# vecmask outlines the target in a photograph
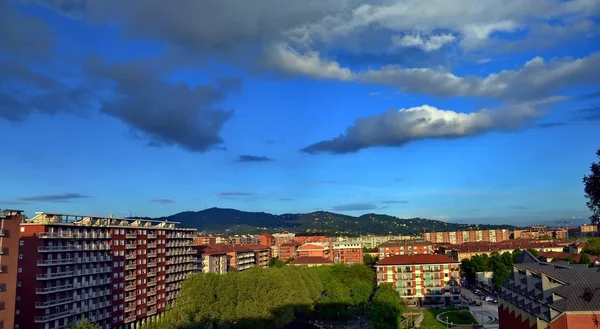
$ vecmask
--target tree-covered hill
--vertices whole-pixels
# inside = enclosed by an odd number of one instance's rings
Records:
[[[358,217],[322,211],[308,213],[276,215],[262,212],[247,212],[233,209],[211,208],[200,211],[188,211],[157,219],[180,222],[182,226],[192,227],[204,232],[233,234],[238,233],[255,233],[288,230],[296,232],[323,232],[333,235],[386,234],[418,235],[425,231],[444,231],[474,229],[478,227],[482,229],[489,228],[510,228],[510,225],[485,225],[459,224],[420,218],[402,218],[381,214],[366,214]]]

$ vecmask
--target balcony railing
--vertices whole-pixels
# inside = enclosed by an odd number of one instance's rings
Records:
[[[157,244],[147,244],[147,248],[150,249],[152,249],[157,248]]]
[[[64,317],[71,315],[74,312],[71,310],[66,310],[68,311],[59,312],[45,315],[41,316],[35,316],[34,318],[34,322],[37,323],[42,323],[50,321]]]
[[[147,234],[147,238],[150,239],[156,239],[157,237],[157,235],[155,234],[149,234],[151,233]]]
[[[65,271],[63,272],[55,272],[51,273],[37,274],[36,277],[39,280],[45,280],[52,279],[69,277],[74,275],[74,271]]]
[[[136,289],[136,285],[132,284],[133,285],[129,285],[125,287],[125,291],[131,291]]]
[[[128,302],[135,301],[137,297],[136,295],[130,295],[125,297],[125,302]]]
[[[99,250],[97,251],[110,250],[111,246],[107,244],[87,244],[85,245],[65,245],[43,246],[39,246],[38,249],[39,252],[58,252],[79,251],[92,251]]]
[[[148,258],[153,258],[157,257],[157,253],[148,253],[147,256],[148,254]]]
[[[157,291],[155,290],[153,291],[148,291],[147,296],[153,296],[157,294]]]
[[[72,297],[66,297],[66,298],[47,300],[43,302],[36,302],[35,305],[36,308],[44,308],[56,306],[74,301]]]
[[[148,262],[147,265],[147,267],[155,267],[157,266],[157,262]]]
[[[133,316],[130,316],[124,319],[124,323],[128,323],[132,322],[136,320],[136,316],[135,315],[131,315]]]
[[[129,260],[133,260],[136,259],[136,254],[134,253],[129,253],[131,254],[126,254],[125,257],[125,259]]]
[[[96,262],[106,262],[112,260],[112,256],[94,256],[90,257],[80,257],[76,258],[74,257],[64,258],[52,259],[38,260],[37,263],[38,266],[47,266],[65,264],[83,263]]]
[[[137,266],[136,264],[127,264],[125,267],[126,270],[135,270]]]
[[[128,281],[134,280],[136,279],[136,275],[127,275],[126,277],[125,275],[125,280]]]
[[[156,305],[157,301],[155,300],[151,300],[147,302],[147,306],[151,306]]]
[[[154,277],[158,274],[155,272],[148,272],[147,275],[149,277]]]
[[[126,234],[126,239],[137,239],[137,234]]]
[[[136,306],[134,305],[130,306],[129,306],[125,308],[125,312],[131,312],[136,310]]]
[[[36,288],[36,293],[39,294],[44,294],[73,289],[73,284],[64,284],[66,285],[52,286],[41,288]]]
[[[135,244],[126,244],[126,249],[136,249],[137,247],[137,245]]]
[[[47,239],[55,238],[62,239],[62,238],[69,239],[111,239],[113,235],[106,233],[86,233],[64,232],[59,233],[57,232],[42,232],[38,234],[38,238]]]
[[[156,286],[157,282],[156,284],[156,281],[149,281],[148,283],[147,281],[147,286],[149,287]]]
[[[156,309],[152,310],[149,310],[147,313],[148,316],[154,315],[158,312],[157,311]]]

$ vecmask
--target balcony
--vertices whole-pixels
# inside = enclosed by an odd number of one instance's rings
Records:
[[[149,281],[147,284],[148,287],[156,286],[157,282],[156,284],[156,281]]]
[[[125,267],[126,270],[135,270],[137,266],[136,264],[127,264]]]
[[[69,303],[73,301],[73,297],[68,297],[66,298],[49,300],[42,302],[36,302],[35,305],[36,308],[46,308],[56,306],[63,304]]]
[[[147,234],[147,238],[150,239],[157,239],[157,235],[155,234]]]
[[[42,316],[35,316],[34,318],[34,322],[37,323],[42,323],[54,320],[71,315],[73,312],[72,310],[68,310],[66,311],[49,314]]]
[[[147,256],[148,254],[148,258],[155,258],[157,257],[157,253],[151,252],[153,253],[148,253]]]
[[[9,234],[8,230],[2,229],[0,229],[0,237],[8,237],[9,235]]]
[[[125,275],[125,280],[128,281],[134,280],[136,279],[136,275],[127,275],[126,277]]]
[[[137,234],[133,234],[129,233],[130,234],[126,234],[126,239],[137,239]]]
[[[57,272],[41,274],[37,274],[36,277],[39,280],[45,280],[61,278],[69,277],[74,275],[74,271],[65,271],[63,272]]]
[[[154,271],[153,272],[149,272],[147,273],[147,277],[154,277],[158,274]]]
[[[136,285],[134,284],[130,284],[132,285],[129,285],[125,287],[125,291],[132,291],[136,289]]]
[[[153,296],[157,294],[157,291],[155,290],[151,290],[153,291],[148,291],[147,296]]]
[[[157,302],[155,298],[154,300],[151,300],[147,302],[147,306],[151,306],[156,305]]]
[[[130,306],[129,306],[125,308],[125,312],[132,312],[136,310],[136,306],[134,305]]]
[[[75,234],[73,233],[56,233],[46,232],[42,232],[38,234],[38,237],[42,239],[60,238],[71,239],[75,237]]]
[[[147,267],[155,267],[157,266],[157,262],[148,262],[147,265]]]
[[[147,244],[147,248],[149,249],[153,249],[157,248],[157,244]]]
[[[136,295],[129,295],[125,297],[125,302],[128,302],[135,301],[137,297]]]
[[[149,310],[147,313],[148,316],[151,316],[156,314],[157,312],[157,310],[155,309],[153,310]]]
[[[124,323],[128,323],[136,321],[136,317],[137,316],[134,315],[130,316],[124,319]]]
[[[43,288],[36,288],[36,294],[44,294],[51,293],[73,289],[73,284],[64,284],[66,285],[55,286],[51,286]]]
[[[127,255],[126,253],[125,259],[130,260],[135,260],[136,258],[136,254],[134,253],[128,253]]]
[[[126,249],[136,249],[137,247],[137,245],[135,244],[126,244]]]

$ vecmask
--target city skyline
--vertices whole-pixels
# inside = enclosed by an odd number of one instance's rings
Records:
[[[214,207],[283,214],[321,210],[357,216],[368,213],[382,213],[404,218],[420,217],[460,223],[525,225],[570,220],[576,224],[589,223],[582,182],[598,148],[600,62],[599,4],[592,1],[462,1],[448,2],[319,0],[274,6],[272,1],[150,2],[139,8],[134,2],[65,0],[61,1],[17,1],[1,4],[0,71],[5,79],[0,85],[0,126],[5,160],[0,171],[0,208],[23,209],[31,217],[35,211],[157,217]]]

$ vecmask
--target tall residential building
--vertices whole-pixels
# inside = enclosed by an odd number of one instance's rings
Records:
[[[423,239],[433,243],[440,243],[459,244],[471,242],[499,242],[509,240],[511,233],[508,229],[495,229],[490,230],[474,230],[434,232],[427,232],[423,233]]]
[[[433,243],[420,239],[409,239],[407,240],[394,240],[383,243],[378,246],[379,258],[380,260],[391,256],[400,255],[433,254]]]
[[[298,254],[298,249],[301,244],[294,241],[291,242],[285,243],[284,243],[280,245],[277,249],[278,249],[278,256],[280,260],[285,261],[286,261],[292,258],[297,258]]]
[[[600,311],[600,273],[597,269],[578,264],[571,265],[565,262],[556,262],[550,263],[542,262],[525,250],[521,255],[519,261],[513,265],[512,272],[508,279],[504,282],[500,296],[498,309],[500,329],[579,329],[596,328],[597,315]]]
[[[455,303],[460,302],[460,263],[444,255],[438,254],[431,255],[404,255],[390,256],[380,261],[375,265],[378,285],[389,283],[397,290],[399,294],[407,303],[420,305],[424,303],[432,303],[436,304],[445,303]]]
[[[275,242],[276,242],[275,238],[272,234],[268,233],[263,233],[259,235],[259,242],[260,244],[268,247],[272,247],[275,246]]]
[[[358,241],[345,241],[341,242],[329,242],[329,258],[335,263],[351,264],[352,263],[363,263],[363,251],[362,244]]]
[[[259,244],[249,244],[248,247],[253,250],[253,251],[255,255],[255,265],[265,268],[268,267],[271,257],[271,248],[267,246]]]
[[[116,328],[134,328],[152,319],[172,305],[182,281],[194,272],[196,267],[196,251],[192,248],[196,230],[177,227],[175,222],[152,221],[146,220],[45,213],[39,213],[30,220],[21,221],[20,246],[18,268],[15,328],[28,329],[47,329],[62,328],[82,318],[99,325],[101,329]]]
[[[518,239],[495,243],[467,243],[460,245],[451,246],[446,250],[446,254],[452,258],[460,261],[464,259],[470,259],[472,256],[485,254],[490,255],[494,252],[497,252],[501,254],[505,252],[511,252],[516,249],[524,250],[527,249],[534,249],[543,252],[562,252],[565,247],[570,243],[566,242],[555,242],[528,240],[522,240]]]
[[[362,244],[365,247],[369,249],[377,248],[381,244],[382,244],[391,240],[399,240],[414,239],[414,237],[408,236],[397,236],[389,235],[385,236],[371,235],[361,235],[358,239]]]
[[[22,211],[18,210],[0,210],[0,328],[14,328],[15,307],[18,267],[19,241],[19,229]]]
[[[210,249],[209,248],[199,251],[198,258],[198,265],[197,272],[208,273],[225,274],[228,270],[228,256],[226,251],[222,250]]]
[[[280,233],[274,233],[273,236],[275,240],[275,245],[277,246],[294,241],[294,238],[295,234],[287,231],[284,231]]]

